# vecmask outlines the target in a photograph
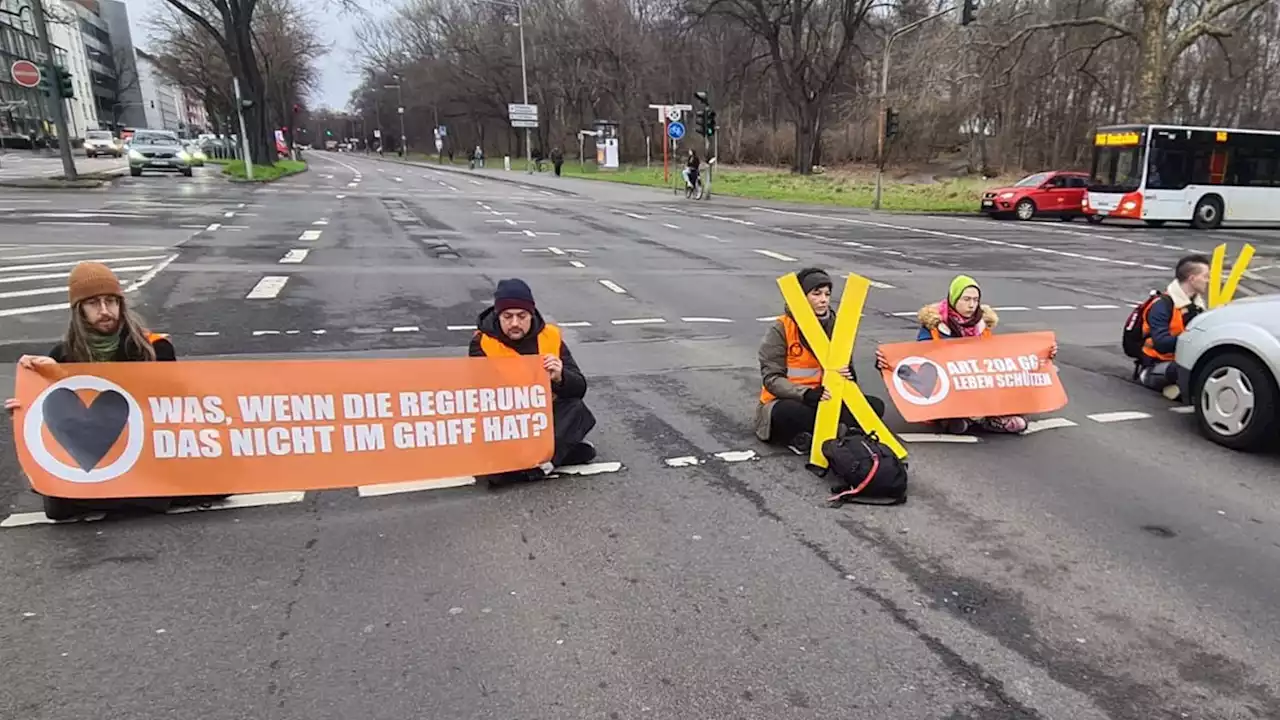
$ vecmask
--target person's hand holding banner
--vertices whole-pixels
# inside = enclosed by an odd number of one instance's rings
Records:
[[[929,342],[908,342],[880,346],[879,351],[888,365],[881,370],[895,406],[907,422],[918,422],[955,418],[973,418],[1050,412],[1066,405],[1068,400],[1050,356],[1056,344],[1053,332],[1030,332],[979,338],[960,338]]]
[[[14,427],[19,460],[34,489],[44,495],[66,498],[115,498],[231,494],[287,490],[317,490],[404,481],[496,473],[533,468],[552,458],[554,445],[551,390],[542,357],[466,358],[297,362],[293,361],[68,364],[17,369]]]

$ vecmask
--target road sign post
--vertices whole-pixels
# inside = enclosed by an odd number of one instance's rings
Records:
[[[71,149],[72,139],[69,135],[66,113],[65,99],[55,95],[51,97],[60,153],[66,180],[77,180],[77,173]],[[37,37],[39,51],[47,57],[53,57],[52,47],[49,40],[42,0],[29,0]]]

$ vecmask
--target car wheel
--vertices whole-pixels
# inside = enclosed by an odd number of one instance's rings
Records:
[[[1163,220],[1145,220],[1144,222],[1149,226],[1154,228],[1158,228],[1163,227],[1167,222]]]
[[[1033,219],[1035,215],[1036,209],[1034,202],[1029,199],[1023,199],[1016,204],[1015,209],[1015,215],[1019,220],[1026,221]]]
[[[136,177],[142,177],[142,170],[139,168],[135,168],[131,167],[130,172],[131,176]]]
[[[1221,199],[1215,195],[1208,195],[1199,200],[1193,213],[1192,224],[1196,229],[1216,229],[1222,224],[1223,204]]]
[[[1091,214],[1085,216],[1088,223],[1096,225],[1102,223],[1105,218],[1101,215],[1097,214]]]
[[[1198,374],[1193,385],[1193,397],[1195,412],[1202,434],[1216,443],[1235,450],[1254,450],[1269,444],[1273,438],[1278,412],[1275,406],[1277,391],[1275,382],[1264,365],[1255,357],[1246,353],[1232,351],[1213,357]]]
[[[1073,214],[1064,214],[1060,216],[1059,215],[1059,219],[1064,222],[1071,222],[1077,217]]]
[[[193,177],[193,170],[189,167],[182,169],[181,174],[185,177]]]

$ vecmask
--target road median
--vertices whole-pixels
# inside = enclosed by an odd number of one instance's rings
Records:
[[[85,173],[78,173],[77,178],[70,181],[63,176],[12,178],[0,179],[0,187],[30,189],[92,189],[101,187],[114,181],[128,172],[128,166],[105,171]]]
[[[307,162],[284,159],[280,159],[273,165],[253,165],[253,179],[247,178],[245,164],[242,160],[208,160],[210,164],[221,165],[223,174],[230,182],[255,183],[261,183],[272,182],[288,176],[295,175],[306,171],[308,167]]]

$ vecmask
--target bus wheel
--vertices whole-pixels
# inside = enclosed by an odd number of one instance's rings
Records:
[[[1034,202],[1029,199],[1023,199],[1016,204],[1015,209],[1015,214],[1019,220],[1026,221],[1033,219],[1036,209]]]
[[[1161,220],[1145,220],[1144,222],[1149,226],[1155,228],[1163,227],[1167,221]]]
[[[1104,216],[1097,214],[1086,215],[1087,222],[1095,225],[1100,224],[1104,221]]]
[[[1200,199],[1195,208],[1192,220],[1193,227],[1200,229],[1216,229],[1221,225],[1222,221],[1223,206],[1220,198],[1215,195],[1209,195]]]

